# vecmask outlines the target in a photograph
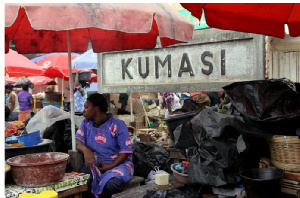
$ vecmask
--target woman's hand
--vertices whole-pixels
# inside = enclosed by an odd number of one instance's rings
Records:
[[[129,153],[120,153],[113,163],[111,164],[106,164],[102,162],[99,163],[98,166],[101,172],[105,172],[106,171],[112,169],[125,161],[129,155],[132,155]]]
[[[89,168],[91,168],[89,169],[93,168],[93,165],[96,165],[96,160],[94,156],[94,153],[89,149],[87,148],[83,150],[84,157],[85,161],[85,165]]]
[[[113,168],[115,167],[110,164],[105,164],[101,162],[100,161],[99,165],[98,165],[101,172],[104,172]]]

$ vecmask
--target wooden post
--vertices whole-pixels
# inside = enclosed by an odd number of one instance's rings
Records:
[[[73,171],[78,172],[80,169],[83,163],[83,154],[80,152],[76,150],[77,151],[71,150],[69,150],[68,153],[70,156],[69,161],[68,159],[68,163]]]

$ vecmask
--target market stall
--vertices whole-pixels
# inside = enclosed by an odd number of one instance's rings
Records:
[[[6,5],[6,48],[10,39],[13,39],[18,50],[23,53],[58,51],[68,51],[69,80],[71,111],[72,137],[72,150],[75,151],[75,134],[74,111],[74,106],[71,75],[71,51],[86,51],[89,38],[92,43],[95,52],[143,48],[151,49],[155,47],[158,35],[161,36],[162,46],[167,46],[175,43],[188,42],[191,38],[193,26],[187,22],[175,11],[166,4],[147,4],[147,7],[142,4],[123,4],[120,6],[117,4],[91,4],[55,5],[47,4],[47,6],[29,5],[21,6],[15,5]],[[128,13],[132,13],[133,10],[141,17],[130,17],[129,24],[127,19],[120,24],[114,25],[110,23],[106,23],[111,14],[117,18],[128,19]],[[68,17],[60,17],[62,12],[64,16],[69,16],[77,18],[72,25]],[[94,13],[92,18],[84,14],[79,17],[78,12]],[[34,40],[37,41],[34,46],[26,41]],[[44,22],[40,23],[30,17],[37,17],[39,22],[42,18]],[[37,7],[44,11],[36,13],[30,14],[27,13],[38,11]],[[120,8],[121,12],[111,12],[111,9],[115,10]],[[87,16],[87,20],[83,20],[82,16]],[[165,25],[165,21],[169,21],[169,25]],[[131,10],[135,5],[138,9]],[[104,16],[102,12],[108,9]],[[46,15],[50,12],[53,17]],[[142,42],[135,42],[138,38]],[[44,24],[47,24],[47,28],[44,28]],[[167,9],[169,14],[165,15]],[[138,26],[132,23],[137,22]],[[26,34],[27,29],[30,33]],[[46,34],[50,33],[49,38]],[[163,19],[163,25],[160,23]],[[38,23],[34,25],[29,23]],[[143,21],[135,21],[141,19]],[[50,26],[51,22],[54,26]],[[41,39],[40,35],[44,35]],[[97,12],[101,12],[95,15],[94,15]],[[84,26],[81,21],[84,21]],[[121,20],[114,20],[119,22]]]
[[[181,45],[164,49],[144,50],[100,54],[101,66],[98,71],[99,81],[99,93],[120,93],[170,91],[174,92],[183,91],[220,91],[223,87],[228,100],[217,109],[207,108],[201,108],[197,112],[178,115],[165,120],[168,126],[168,138],[173,137],[175,151],[163,144],[159,146],[155,141],[164,136],[157,133],[151,133],[156,130],[150,123],[149,117],[156,118],[161,116],[160,109],[153,105],[140,104],[146,120],[146,129],[136,128],[140,140],[134,139],[133,144],[135,164],[135,174],[147,178],[151,172],[166,171],[176,179],[176,185],[165,175],[158,174],[162,179],[157,182],[154,176],[155,184],[147,184],[127,192],[131,197],[141,191],[144,197],[146,189],[154,191],[149,193],[149,197],[159,192],[166,196],[168,188],[178,188],[187,183],[194,184],[200,189],[204,186],[209,186],[212,192],[221,196],[242,196],[243,188],[246,188],[247,194],[262,192],[261,196],[274,197],[279,197],[281,191],[288,191],[299,192],[298,178],[299,140],[298,136],[299,110],[299,85],[285,79],[265,80],[265,41],[263,36],[210,29],[197,37],[188,45]],[[255,174],[262,175],[269,173],[273,178],[258,178],[263,182],[273,182],[268,187],[258,181],[252,181]],[[265,170],[256,168],[263,163],[261,159],[266,156],[271,158],[272,163],[265,165]],[[288,153],[293,153],[292,157],[284,156],[276,160],[276,154],[286,149]],[[170,155],[176,152],[180,153],[176,159],[178,163],[170,164]],[[282,139],[278,141],[266,137],[280,135]],[[262,188],[252,192],[248,188],[251,180],[250,187]],[[286,176],[289,171],[294,171],[294,178]],[[272,150],[279,141],[282,147]],[[281,177],[285,179],[283,185],[279,184]],[[255,168],[255,172],[245,170],[249,168]],[[183,176],[184,182],[179,179],[178,175]],[[276,167],[269,168],[272,164]],[[283,159],[290,162],[282,162]],[[132,124],[130,119],[128,123]]]
[[[177,115],[165,121],[170,121],[168,129],[172,128],[175,137],[175,147],[184,157],[177,156],[178,163],[187,159],[191,162],[188,168],[189,184],[207,185],[213,187],[215,193],[221,195],[227,190],[226,186],[234,185],[237,189],[242,177],[238,173],[241,169],[252,168],[258,168],[261,157],[267,157],[271,160],[269,142],[265,137],[272,135],[293,136],[297,139],[296,131],[299,120],[299,96],[295,88],[299,85],[282,80],[268,81],[265,77],[266,66],[264,58],[265,54],[270,54],[264,43],[264,36],[212,29],[194,31],[194,40],[189,44],[161,50],[161,49],[115,53],[106,53],[102,55],[102,63],[98,73],[100,77],[99,86],[99,92],[126,92],[130,93],[139,92],[179,92],[220,91],[226,88],[224,92],[228,95],[223,103],[215,110],[203,109],[199,112],[192,115],[188,114]],[[155,142],[150,135],[157,129],[146,124],[148,131],[136,129],[142,140],[151,144]],[[279,117],[284,117],[290,122],[286,124],[276,118],[267,118],[280,112]],[[276,179],[276,195],[281,188],[278,184],[279,178],[284,176],[281,171]],[[277,111],[275,107],[279,107],[284,104],[291,104],[289,108],[283,107],[287,112]],[[150,110],[155,109],[149,104],[148,115],[155,116],[157,112]],[[166,166],[159,164],[160,168],[170,171],[170,163]],[[245,90],[232,88],[237,85],[246,86]],[[118,74],[115,66],[124,68]],[[183,151],[191,146],[189,154]],[[144,176],[148,174],[138,171],[136,173]],[[294,195],[298,188],[292,187]],[[242,118],[236,116],[237,112],[241,113]],[[283,90],[277,92],[273,86]],[[278,98],[274,93],[278,93],[282,98]],[[242,100],[233,104],[233,101],[238,99]],[[174,158],[175,152],[169,150]],[[287,94],[279,93],[287,90]],[[194,131],[195,127],[202,130]],[[189,52],[183,55],[181,51]],[[267,105],[265,111],[261,108]],[[193,123],[186,121],[194,119]],[[233,92],[239,96],[232,96]],[[243,112],[243,108],[250,112]],[[138,156],[145,156],[144,152]],[[233,111],[234,106],[238,111]],[[135,152],[140,152],[139,147]],[[154,169],[154,164],[149,170]],[[232,193],[241,192],[239,187],[238,191]],[[253,123],[247,123],[252,119]],[[241,157],[245,160],[241,163]],[[287,170],[277,166],[281,170]],[[246,114],[252,115],[247,118]],[[287,189],[285,184],[283,190]],[[146,166],[140,165],[145,169]],[[153,159],[149,159],[150,163]]]

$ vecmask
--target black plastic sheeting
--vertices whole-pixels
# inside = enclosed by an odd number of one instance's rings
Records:
[[[263,133],[273,135],[296,135],[300,130],[300,84],[286,79],[272,79],[270,80],[262,80],[242,82],[237,82],[223,87],[224,91],[230,99],[232,104],[235,108],[244,118],[246,123],[254,125],[264,131]]]
[[[241,121],[236,116],[230,115],[226,115],[215,112],[209,108],[205,108],[190,121],[192,125],[194,137],[198,147],[191,148],[192,152],[188,157],[190,162],[188,167],[189,183],[198,183],[206,185],[220,186],[230,184],[234,184],[240,181],[238,174],[241,163],[240,157],[238,154],[238,140],[241,133],[235,126],[239,125]]]
[[[45,139],[49,139],[53,140],[53,144],[50,145],[52,151],[55,152],[62,152],[67,153],[69,152],[67,151],[72,149],[71,129],[71,121],[70,119],[66,119],[64,120],[56,121],[56,122],[44,130],[43,137]]]
[[[194,137],[193,132],[192,125],[190,121],[188,121],[184,123],[176,128],[174,132],[175,148],[180,149],[186,149],[192,146],[197,146],[197,144]]]
[[[232,104],[232,108],[229,114],[222,114],[214,111],[208,107],[204,109],[192,118],[179,126],[174,130],[175,142],[175,148],[182,149],[186,149],[185,153],[190,162],[188,169],[189,183],[219,186],[237,184],[240,180],[239,173],[240,169],[247,168],[257,168],[260,157],[270,157],[268,145],[265,139],[266,135],[297,135],[300,130],[300,106],[299,83],[294,83],[285,79],[280,79],[276,80],[267,80],[243,82],[234,83],[223,88],[229,97]],[[194,140],[191,139],[193,134]]]
[[[240,183],[239,172],[241,168],[253,168],[258,166],[258,163],[261,157],[269,157],[269,152],[267,143],[264,137],[254,137],[249,136],[249,132],[256,129],[251,126],[246,125],[241,117],[236,115],[227,115],[216,112],[209,108],[206,108],[189,121],[192,125],[193,133],[197,146],[191,146],[186,154],[190,162],[188,168],[189,182],[206,185],[221,186]],[[188,132],[183,129],[183,133]]]
[[[134,173],[135,176],[140,176],[146,178],[148,178],[147,177],[151,170],[154,170],[154,167],[159,167],[160,170],[164,170],[166,167],[167,162],[169,157],[169,154],[167,150],[162,147],[161,147],[154,143],[150,142],[150,143],[141,142],[137,142],[132,145],[132,147],[134,152],[133,153]]]

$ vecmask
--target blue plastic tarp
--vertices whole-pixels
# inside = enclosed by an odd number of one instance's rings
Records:
[[[72,60],[72,66],[73,68],[84,69],[97,69],[98,65],[97,64],[97,54],[93,52],[92,48],[81,55],[76,58]]]

